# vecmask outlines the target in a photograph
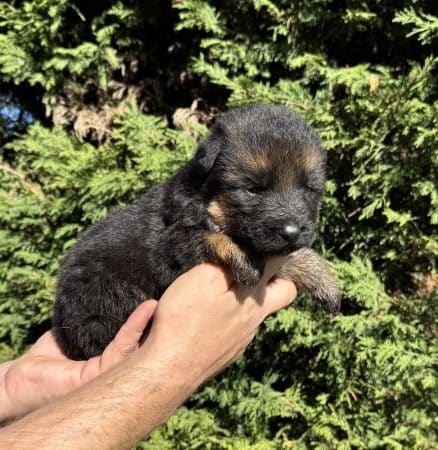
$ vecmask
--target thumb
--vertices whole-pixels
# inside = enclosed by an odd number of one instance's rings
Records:
[[[288,280],[282,279],[275,279],[268,284],[265,288],[265,296],[263,306],[265,317],[276,312],[281,309],[291,304],[295,299],[297,295],[297,291],[296,287],[294,283]]]
[[[269,258],[266,263],[263,275],[261,279],[258,284],[258,287],[264,288],[268,284],[270,279],[277,273],[278,273],[282,266],[286,262],[286,257],[279,256],[275,256]]]
[[[151,319],[155,311],[158,302],[155,300],[147,300],[140,304],[129,317],[117,333],[115,337],[108,346],[107,346],[102,355],[102,365],[108,367],[116,364],[129,354],[136,350],[143,333],[147,325]]]

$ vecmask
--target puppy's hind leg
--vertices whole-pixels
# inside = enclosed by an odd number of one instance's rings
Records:
[[[334,313],[339,312],[341,301],[341,295],[336,283],[324,259],[314,251],[308,248],[302,248],[290,254],[286,262],[276,276],[279,278],[289,279],[295,283],[298,290],[302,290],[307,292],[319,302],[327,312]]]
[[[58,284],[57,300],[54,306],[54,313],[52,319],[52,327],[54,335],[63,353],[72,360],[85,360],[102,353],[131,313],[141,301],[142,298],[148,298],[140,289],[125,282],[115,279],[109,272],[96,274],[91,281],[84,276],[85,270],[80,271],[79,277],[72,269],[63,277],[63,281]]]
[[[123,322],[115,324],[112,318],[97,316],[84,317],[79,320],[75,320],[71,316],[63,321],[55,321],[53,328],[53,332],[64,354],[69,358],[75,360],[85,360],[95,356],[100,355],[112,339],[117,331],[117,328],[121,326]]]

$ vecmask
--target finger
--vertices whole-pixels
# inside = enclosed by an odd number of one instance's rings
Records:
[[[155,300],[147,300],[138,306],[118,332],[114,340],[115,347],[122,351],[120,352],[125,354],[125,355],[134,351],[146,327],[154,313],[158,302]]]
[[[296,287],[294,283],[288,280],[282,279],[275,279],[268,284],[265,289],[265,295],[263,305],[265,316],[272,314],[285,307],[291,304],[297,295],[297,291]]]
[[[35,343],[27,353],[31,355],[39,355],[64,356],[56,341],[51,329],[42,335]]]
[[[37,340],[32,346],[28,352],[33,354],[40,353],[45,353],[46,350],[52,346],[52,342],[54,339],[52,334],[51,331],[47,331],[37,339]]]
[[[252,296],[258,303],[263,304],[265,295],[264,291],[266,286],[274,275],[279,272],[287,257],[278,256],[274,256],[269,258],[266,262],[264,271],[262,276],[258,283],[255,287],[238,286],[236,291],[239,301],[244,301],[247,297]]]
[[[278,256],[269,258],[266,262],[265,269],[262,277],[257,287],[265,287],[274,275],[279,272],[280,269],[285,262],[287,257]]]
[[[102,356],[104,359],[105,365],[110,364],[112,365],[117,363],[129,354],[136,350],[144,330],[152,317],[155,311],[158,302],[155,300],[147,300],[138,306],[120,329],[113,340],[105,350]]]

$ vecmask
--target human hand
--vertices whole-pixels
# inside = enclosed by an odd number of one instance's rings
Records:
[[[74,361],[69,359],[63,354],[50,331],[41,336],[28,352],[16,360],[0,365],[0,421],[12,417],[20,416],[38,408],[51,401],[70,392],[104,372],[138,349],[143,332],[153,315],[157,304],[156,300],[147,300],[138,306],[121,328],[115,337],[100,356],[93,357],[87,361]]]
[[[168,418],[175,410],[199,385],[237,358],[251,341],[260,322],[268,315],[289,304],[296,294],[296,289],[292,282],[279,279],[269,283],[270,277],[278,271],[279,263],[269,263],[262,280],[253,292],[244,291],[235,287],[223,269],[209,264],[200,265],[178,278],[163,295],[154,314],[154,322],[144,345],[100,376],[80,388],[40,409],[0,431],[0,440],[5,448],[24,448],[31,447],[60,448],[67,442],[79,448],[130,448],[143,437],[148,435]],[[87,434],[82,431],[87,424]],[[102,410],[112,414],[102,414]],[[43,371],[48,370],[44,363]]]
[[[200,384],[239,357],[253,338],[257,328],[267,316],[290,304],[297,295],[296,286],[290,281],[279,279],[269,281],[282,265],[283,258],[276,258],[268,262],[262,279],[253,291],[236,287],[226,272],[218,266],[207,264],[200,265],[179,277],[164,293],[154,314],[154,321],[143,351],[147,357],[160,358],[164,366],[173,368],[176,377],[186,377],[187,383]]]

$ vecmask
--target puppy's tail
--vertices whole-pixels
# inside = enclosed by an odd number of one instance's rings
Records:
[[[290,254],[286,262],[280,270],[276,277],[289,279],[294,282],[298,290],[306,291],[320,303],[327,312],[336,313],[340,310],[341,302],[341,294],[325,260],[314,251],[308,248],[303,248]]]

